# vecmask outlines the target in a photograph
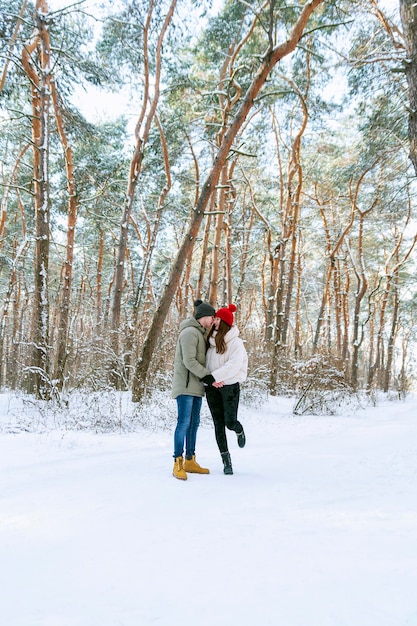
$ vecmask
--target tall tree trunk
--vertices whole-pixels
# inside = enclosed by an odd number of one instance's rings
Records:
[[[105,241],[105,235],[103,230],[99,228],[99,249],[97,262],[96,279],[96,300],[95,304],[96,308],[96,330],[97,336],[101,336],[102,331],[103,327],[103,318],[104,314],[103,309],[103,296],[102,291],[103,269],[103,264]]]
[[[355,204],[351,202],[351,209],[350,218],[348,223],[334,243],[333,243],[324,205],[316,196],[316,200],[319,206],[320,214],[323,221],[326,240],[326,256],[328,259],[328,265],[326,277],[324,282],[322,298],[321,304],[316,324],[316,328],[313,343],[313,352],[316,352],[319,344],[321,328],[323,323],[325,312],[330,296],[331,279],[337,268],[336,259],[342,245],[347,235],[353,226],[355,213]]]
[[[0,368],[6,363],[4,356],[6,349],[6,334],[11,302],[14,306],[18,300],[17,294],[13,299],[13,293],[17,292],[19,288],[17,267],[20,260],[25,254],[29,246],[27,236],[25,212],[24,207],[18,187],[16,186],[17,199],[21,214],[22,230],[20,240],[15,239],[13,245],[14,252],[10,276],[8,289],[3,299],[3,307],[1,312],[0,327]],[[21,151],[17,159],[12,172],[6,184],[0,205],[0,251],[6,235],[7,209],[10,190],[15,186],[15,182],[18,170],[23,157],[31,146],[28,143]],[[17,359],[11,359],[7,366],[7,372],[0,370],[0,386],[17,380],[17,373],[15,369],[17,364]],[[13,314],[13,330],[11,335],[12,349],[14,353],[17,349],[18,343],[18,339],[14,332],[16,327],[14,322],[15,318]]]
[[[141,309],[143,298],[146,293],[147,282],[149,277],[151,263],[153,258],[153,254],[155,249],[165,202],[172,185],[171,173],[169,159],[168,148],[164,132],[157,115],[155,113],[155,120],[159,130],[164,161],[164,166],[166,178],[166,182],[160,193],[156,213],[152,224],[146,213],[145,208],[143,208],[143,212],[147,226],[147,241],[143,245],[143,263],[138,282],[133,310],[131,325],[133,329],[129,339],[137,334],[138,317]],[[134,224],[139,239],[141,239],[139,231],[132,217],[130,221]]]
[[[296,289],[294,319],[295,317],[294,330],[294,358],[301,358],[302,354],[301,320],[301,313],[300,315],[301,304],[302,274],[303,270],[301,248],[301,234],[298,240],[297,261],[297,265],[296,269],[297,279]]]
[[[342,316],[343,324],[342,359],[345,365],[345,369],[347,373],[350,355],[349,348],[349,304],[350,282],[350,275],[346,257],[343,261],[344,281],[342,291]]]
[[[265,322],[264,323],[265,331],[264,338],[267,343],[271,342],[273,330],[273,315],[274,313],[273,304],[275,297],[277,282],[280,244],[272,248],[272,229],[266,218],[260,211],[257,205],[256,198],[249,180],[242,170],[243,176],[249,189],[250,193],[252,208],[252,214],[257,216],[265,226],[266,251],[262,265],[261,280],[261,284],[263,305]],[[284,185],[280,185],[281,190]],[[248,245],[249,243],[249,233],[248,235]],[[243,289],[243,283],[240,288]]]
[[[255,211],[252,202],[248,206],[244,200],[244,208],[241,215],[242,233],[242,250],[240,258],[240,262],[239,281],[236,292],[236,302],[239,303],[243,300],[243,294],[246,289],[246,272],[249,256],[250,244],[253,226],[254,226],[256,212]]]
[[[64,152],[68,199],[67,229],[66,240],[66,257],[62,267],[59,303],[60,307],[57,324],[56,355],[54,377],[58,389],[62,390],[64,383],[65,369],[68,352],[68,334],[73,276],[73,269],[75,234],[75,230],[77,218],[77,201],[73,160],[73,152],[65,131],[59,97],[56,87],[55,80],[51,77],[51,92],[58,132]]]
[[[146,391],[146,382],[151,360],[159,337],[180,280],[185,263],[189,257],[201,224],[204,218],[206,209],[218,182],[220,174],[236,137],[253,106],[256,97],[265,83],[270,73],[277,63],[295,49],[303,34],[306,25],[313,11],[321,4],[324,0],[313,0],[304,6],[291,34],[283,44],[275,47],[271,44],[258,69],[229,127],[224,135],[220,146],[218,150],[211,170],[201,191],[188,231],[178,252],[168,281],[165,288],[146,337],[141,354],[136,364],[135,373],[132,389],[132,400],[138,402],[143,398]],[[274,24],[270,24],[270,41],[273,41]]]
[[[368,288],[368,280],[366,274],[364,260],[364,225],[365,217],[372,212],[379,202],[380,196],[380,178],[375,190],[373,200],[370,206],[365,210],[360,210],[358,205],[360,191],[363,184],[368,173],[372,171],[378,162],[378,159],[363,172],[356,183],[354,190],[350,185],[350,201],[352,206],[359,217],[359,228],[357,254],[357,263],[351,258],[353,268],[357,281],[357,288],[355,292],[355,300],[352,335],[351,383],[354,389],[358,387],[359,357],[359,350],[364,337],[363,332],[363,325],[360,329],[360,324],[361,304]]]
[[[227,200],[228,182],[229,177],[227,163],[222,169],[220,180],[220,188],[216,191],[218,199],[216,209],[214,232],[214,238],[211,255],[210,288],[208,301],[215,306],[219,301],[218,293],[220,278],[220,262],[221,246],[223,230],[223,226]],[[223,298],[221,298],[221,305],[224,303]]]
[[[25,239],[19,247],[17,241],[14,242],[14,258],[7,291],[4,297],[0,320],[0,368],[4,362],[3,357],[5,351],[5,347],[7,323],[9,318],[9,312],[11,305],[14,307],[19,300],[17,293],[19,290],[17,266],[23,256],[24,257],[29,246],[30,245]],[[12,379],[16,379],[16,372],[12,373],[12,369],[16,368],[17,363],[15,361],[8,363],[8,372],[3,381],[2,370],[0,369],[0,386]],[[17,347],[18,343],[18,339],[15,333],[16,329],[14,325],[11,335],[12,345]],[[15,310],[13,309],[13,323],[16,319]]]
[[[204,233],[202,243],[202,248],[200,265],[195,297],[199,299],[208,299],[208,295],[203,297],[203,292],[204,282],[206,274],[206,270],[207,260],[209,256],[209,243],[212,221],[212,214],[215,202],[215,195],[214,193],[210,201],[210,205],[204,229]]]
[[[393,297],[394,299],[390,334],[388,339],[387,352],[387,359],[384,378],[384,385],[383,389],[386,394],[389,389],[390,380],[392,373],[392,367],[394,355],[394,351],[395,339],[397,332],[399,312],[399,307],[400,303],[399,300],[398,269],[395,274],[394,281]]]
[[[409,128],[410,158],[417,176],[417,6],[415,0],[400,0],[400,12],[407,54],[407,58],[404,62],[406,75],[408,84],[409,104]]]
[[[307,55],[307,88],[303,95],[294,82],[283,76],[297,95],[301,106],[302,116],[300,127],[292,142],[288,165],[288,173],[286,183],[286,193],[281,236],[282,244],[280,248],[279,281],[276,296],[276,319],[270,373],[270,392],[275,395],[277,388],[278,362],[281,358],[282,353],[287,351],[287,342],[291,308],[295,278],[297,255],[297,245],[300,213],[301,207],[301,194],[303,182],[303,173],[300,159],[301,141],[308,122],[308,110],[306,100],[310,76],[309,63],[309,55]]]
[[[333,273],[334,309],[335,317],[335,336],[336,352],[338,357],[341,358],[342,354],[343,331],[342,330],[342,312],[343,308],[342,301],[343,297],[341,269],[341,261],[338,259],[335,264],[335,270]]]
[[[149,137],[150,131],[155,119],[157,106],[159,101],[160,91],[162,48],[164,39],[173,15],[177,0],[172,0],[160,31],[155,54],[155,76],[151,82],[150,65],[149,37],[155,2],[151,0],[143,33],[144,81],[145,85],[140,115],[136,127],[136,143],[133,156],[130,165],[125,199],[121,219],[119,240],[111,298],[111,328],[113,332],[113,348],[116,356],[118,352],[118,332],[120,324],[122,295],[124,282],[125,264],[128,236],[128,228],[136,191],[142,168],[144,153]],[[153,98],[150,97],[151,83],[153,87]]]
[[[266,313],[265,334],[266,340],[271,346],[275,335],[275,327],[274,318],[275,312],[279,305],[277,297],[278,291],[278,283],[284,246],[282,238],[282,225],[280,240],[272,247],[272,231],[270,226],[267,221],[263,219],[267,229],[267,236],[269,256],[269,283],[266,292],[266,296],[265,309]],[[284,214],[285,193],[286,183],[285,185],[282,159],[281,154],[281,139],[280,130],[276,114],[270,106],[269,109],[272,119],[272,126],[276,148],[278,179],[279,183],[278,188],[278,205],[276,212],[280,215]]]
[[[287,342],[291,307],[295,277],[297,257],[299,223],[301,207],[301,195],[303,184],[303,172],[300,158],[302,138],[307,127],[309,117],[306,99],[308,92],[310,81],[310,66],[309,62],[310,56],[311,55],[307,54],[306,70],[306,77],[307,87],[303,95],[293,81],[288,81],[298,96],[302,110],[302,121],[301,126],[293,142],[291,153],[290,171],[288,177],[288,192],[289,196],[287,200],[289,207],[289,213],[287,217],[288,238],[285,233],[284,238],[289,240],[290,244],[290,251],[287,275],[285,300],[283,309],[282,326],[282,331],[279,340],[281,345],[285,346]]]
[[[29,368],[29,382],[31,390],[40,398],[50,398],[49,349],[49,300],[48,289],[49,267],[49,244],[50,238],[49,227],[50,215],[48,158],[49,154],[50,81],[50,49],[47,17],[49,12],[46,0],[37,0],[35,13],[36,29],[31,41],[22,49],[22,63],[31,85],[32,105],[32,132],[34,171],[35,233],[34,286],[34,296],[32,326],[32,342],[33,346],[32,361]]]

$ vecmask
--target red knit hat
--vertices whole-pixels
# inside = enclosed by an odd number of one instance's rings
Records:
[[[234,318],[233,314],[236,310],[236,306],[233,304],[229,304],[228,307],[222,308],[216,311],[215,316],[216,317],[218,317],[231,327],[232,326],[234,322]]]

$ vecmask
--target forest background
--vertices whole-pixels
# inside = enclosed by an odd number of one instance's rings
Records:
[[[387,392],[405,393],[412,386],[415,348],[416,284],[415,280],[417,135],[417,9],[410,0],[386,5],[373,0],[300,3],[230,0],[212,5],[208,0],[122,0],[110,3],[77,2],[67,6],[52,1],[3,0],[0,15],[0,148],[1,152],[0,283],[0,387],[62,402],[72,391],[99,392],[110,389],[130,391],[133,402],[142,403],[155,392],[169,389],[179,322],[192,312],[193,299],[203,298],[217,307],[233,302],[237,305],[237,322],[249,352],[250,372],[246,393],[298,394],[297,411],[326,410],[340,394]],[[86,98],[122,103],[123,114],[93,119],[86,114]]]

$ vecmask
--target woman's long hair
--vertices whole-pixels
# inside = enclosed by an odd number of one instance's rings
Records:
[[[216,348],[216,352],[220,354],[224,354],[226,350],[226,345],[225,336],[231,327],[225,322],[221,319],[218,330],[214,337]],[[207,347],[209,347],[209,341],[211,337],[215,331],[215,327],[213,325],[207,337]]]

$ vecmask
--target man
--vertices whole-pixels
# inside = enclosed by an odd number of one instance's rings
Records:
[[[200,413],[204,391],[204,386],[201,380],[210,373],[205,366],[206,356],[206,343],[205,338],[213,323],[215,309],[209,304],[197,299],[194,303],[194,316],[183,321],[180,325],[180,330],[175,353],[172,395],[177,401],[178,416],[176,429],[174,435],[174,461],[173,475],[180,480],[187,480],[187,472],[194,473],[209,474],[209,469],[201,467],[196,461],[195,456],[196,438],[200,420]],[[183,457],[184,449],[185,440],[185,461]]]

